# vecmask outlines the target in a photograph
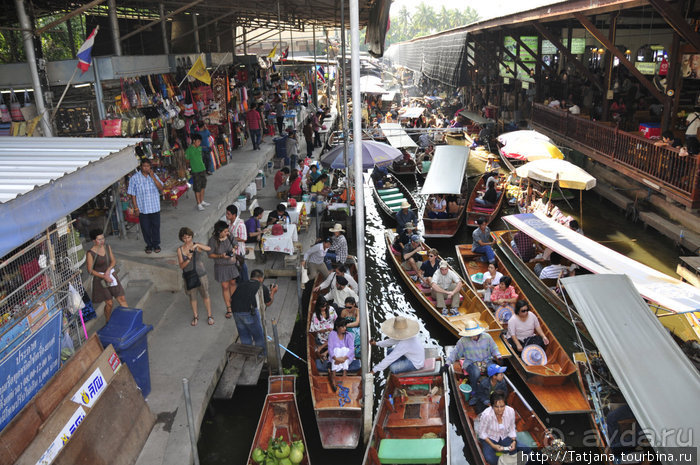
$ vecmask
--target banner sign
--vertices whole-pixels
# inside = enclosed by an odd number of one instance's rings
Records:
[[[655,62],[635,62],[635,64],[634,64],[637,69],[641,73],[645,75],[652,75],[656,74],[656,66],[657,66]]]
[[[37,463],[37,465],[50,465],[75,432],[87,414],[80,405],[45,452]]]
[[[95,370],[71,399],[73,402],[84,405],[86,407],[92,408],[99,397],[106,390],[107,384],[99,368],[96,368]]]
[[[44,385],[60,367],[60,337],[62,312],[56,312],[46,323],[37,330],[0,363],[0,431],[4,428],[12,419]]]

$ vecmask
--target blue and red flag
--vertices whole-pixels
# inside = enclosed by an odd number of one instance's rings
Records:
[[[322,66],[318,65],[316,70],[317,74],[317,79],[323,83],[327,82],[325,81],[324,70]]]
[[[91,33],[88,37],[86,41],[81,46],[77,53],[78,63],[77,67],[84,73],[88,70],[92,62],[92,58],[91,54],[94,43],[95,37],[99,29],[98,25]]]

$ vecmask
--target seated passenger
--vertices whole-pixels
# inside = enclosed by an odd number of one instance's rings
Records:
[[[479,419],[478,429],[477,433],[486,463],[490,465],[498,465],[499,457],[495,454],[499,452],[513,455],[520,451],[525,451],[529,450],[527,447],[517,442],[516,437],[515,412],[513,408],[506,405],[506,394],[501,391],[496,391],[491,395],[490,402],[491,406],[484,410]]]
[[[438,251],[435,249],[430,249],[427,254],[428,259],[422,263],[418,272],[419,280],[425,287],[430,287],[432,282],[432,278],[439,267],[439,262],[437,261],[438,255]]]
[[[322,291],[328,288],[333,289],[336,287],[336,277],[344,277],[347,281],[349,288],[353,290],[356,294],[359,290],[358,285],[356,281],[348,271],[346,266],[343,264],[336,263],[336,265],[333,272],[329,273],[324,281],[318,286],[313,290],[316,292]]]
[[[490,406],[490,398],[494,391],[502,391],[507,394],[507,385],[504,373],[507,368],[493,363],[487,366],[487,376],[480,379],[473,394],[468,403],[474,407],[478,415]]]
[[[491,306],[496,310],[503,307],[508,307],[512,313],[518,297],[517,293],[512,285],[512,278],[508,276],[504,276],[500,279],[498,287],[497,287],[492,290],[491,297]]]
[[[287,224],[291,224],[291,218],[289,214],[286,210],[286,206],[282,203],[277,205],[275,210],[269,213],[267,221],[267,226],[270,226],[276,223],[281,222]]]
[[[451,299],[452,307],[449,312],[452,315],[459,315],[460,297],[460,292],[462,285],[462,281],[456,273],[450,269],[448,263],[443,259],[439,265],[439,272],[433,275],[431,286],[431,295],[436,301],[436,308],[441,309],[443,315],[448,315],[448,311],[446,305],[446,300]]]
[[[491,302],[491,295],[494,289],[499,285],[500,281],[503,276],[499,271],[497,271],[495,263],[489,263],[487,270],[483,275],[483,289],[478,290],[478,294],[482,294],[484,302],[489,303]]]
[[[387,347],[387,356],[371,370],[375,373],[380,372],[389,367],[391,373],[396,374],[419,370],[423,368],[425,363],[425,353],[424,348],[418,335],[419,331],[419,325],[417,321],[413,319],[408,319],[400,316],[386,320],[381,326],[381,330],[389,339],[377,342],[370,340],[371,346]]]
[[[495,263],[495,254],[492,248],[494,241],[491,236],[491,232],[486,223],[485,219],[480,217],[476,221],[478,227],[473,231],[472,236],[473,241],[472,246],[472,251],[481,254],[485,254],[486,261],[490,263]]]
[[[514,245],[514,250],[522,260],[526,263],[530,261],[536,257],[538,251],[536,246],[532,238],[521,231],[518,231],[513,237],[513,243],[510,245]]]
[[[330,292],[327,294],[328,300],[332,301],[336,306],[340,306],[344,303],[346,298],[353,297],[356,301],[360,299],[359,298],[356,292],[351,289],[348,285],[349,283],[345,276],[337,276],[335,279],[335,286],[331,288]]]
[[[535,314],[529,311],[529,306],[525,300],[518,300],[515,306],[514,314],[508,321],[507,337],[509,342],[518,352],[522,352],[523,347],[532,344],[538,345],[544,349],[550,342],[543,332],[538,319]]]
[[[345,297],[344,307],[341,311],[341,316],[347,320],[347,332],[353,335],[355,346],[355,356],[360,358],[361,352],[361,339],[360,328],[359,309],[357,305],[357,299],[352,296]]]
[[[429,212],[428,217],[432,219],[443,219],[448,217],[447,209],[447,205],[444,194],[437,194],[428,202],[427,207]]]
[[[567,268],[567,267],[561,264],[562,258],[558,253],[552,252],[549,259],[551,264],[541,269],[539,276],[540,279],[557,279],[566,276],[570,274],[572,275],[575,273],[573,272],[575,265]]]
[[[335,321],[338,317],[334,307],[329,304],[323,296],[319,296],[316,301],[314,314],[309,327],[309,332],[315,333],[316,347],[316,353],[321,360],[327,360],[327,345],[329,333],[333,330]]]
[[[462,207],[458,200],[458,196],[452,195],[447,197],[447,212],[449,217],[457,217],[459,214]]]
[[[486,191],[484,192],[483,196],[475,198],[475,203],[479,206],[491,208],[495,207],[498,202],[499,194],[496,188],[495,181],[491,180]]]
[[[320,371],[328,370],[329,382],[334,393],[337,389],[334,376],[335,372],[342,371],[344,376],[347,371],[358,371],[361,367],[360,359],[355,359],[354,336],[347,332],[347,320],[341,317],[335,320],[334,325],[334,329],[330,334],[328,340],[328,348],[329,360],[323,363],[318,360],[316,362]]]
[[[402,257],[403,261],[401,263],[402,268],[407,271],[413,271],[417,274],[411,278],[416,282],[418,278],[419,267],[418,262],[422,262],[422,257],[418,252],[422,251],[422,247],[421,244],[422,240],[420,236],[415,234],[411,236],[411,241],[402,248]]]

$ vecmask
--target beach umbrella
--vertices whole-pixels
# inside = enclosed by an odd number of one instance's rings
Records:
[[[363,166],[363,170],[367,170],[375,166],[385,166],[389,164],[394,160],[402,156],[401,151],[387,144],[371,141],[362,141]],[[321,163],[324,167],[334,169],[345,169],[344,152],[343,144],[331,150],[320,159]],[[348,162],[352,167],[354,155],[354,145],[351,141],[348,145]]]
[[[560,187],[581,190],[588,190],[596,186],[596,179],[591,175],[581,168],[565,160],[553,159],[541,159],[524,164],[516,169],[517,176],[524,178],[528,178],[543,182],[552,183],[558,180]]]
[[[500,149],[502,154],[508,158],[526,161],[532,161],[544,159],[556,159],[563,160],[564,156],[560,149],[550,142],[540,139],[535,139],[519,138],[509,142]]]
[[[552,143],[554,142],[547,136],[537,131],[533,130],[518,130],[505,133],[498,136],[497,140],[503,145],[508,145],[508,143],[513,142],[519,139],[523,138],[527,140],[543,140]]]

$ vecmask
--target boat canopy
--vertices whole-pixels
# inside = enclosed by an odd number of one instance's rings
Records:
[[[679,313],[683,312],[700,311],[700,289],[669,276],[610,249],[552,220],[540,212],[511,215],[502,219],[540,243],[580,266],[596,274],[624,274],[628,275],[639,293],[647,299],[672,311]]]
[[[496,122],[492,119],[488,119],[476,113],[465,110],[460,110],[458,114],[472,121],[477,124],[481,124],[481,125]]]
[[[424,113],[425,109],[424,107],[405,107],[399,111],[398,119],[415,118],[419,117]],[[400,112],[406,110],[402,113]]]
[[[424,184],[421,191],[421,195],[442,194],[451,194],[460,195],[470,151],[467,146],[447,145],[438,145]]]
[[[386,102],[390,102],[394,100],[396,93],[397,92],[391,91],[387,92],[386,92],[381,96],[381,100]]]
[[[380,127],[383,133],[390,145],[396,148],[415,148],[419,146],[415,143],[400,124],[396,123],[381,123]]]
[[[684,446],[694,446],[697,450],[700,440],[696,432],[700,430],[700,395],[700,376],[694,366],[658,320],[648,309],[628,276],[617,274],[587,275],[565,278],[560,281],[574,304],[625,398],[656,452],[663,453],[665,448]]]
[[[560,187],[565,188],[581,190],[589,190],[596,186],[596,178],[591,175],[581,168],[565,160],[559,159],[539,159],[524,164],[515,170],[518,177],[524,178],[528,178],[547,183],[559,182]]]

